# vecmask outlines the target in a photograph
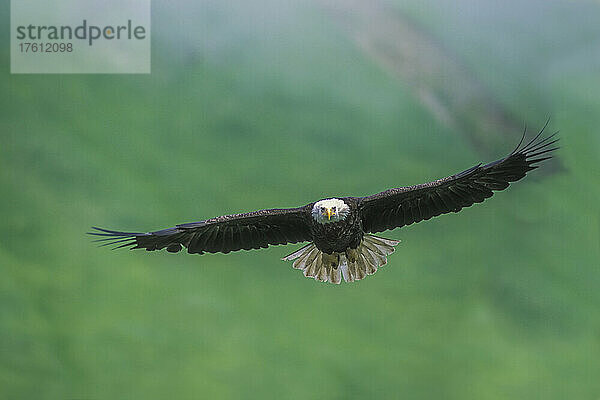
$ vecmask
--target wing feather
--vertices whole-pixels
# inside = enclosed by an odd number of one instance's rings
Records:
[[[457,174],[431,182],[412,186],[396,188],[358,199],[364,231],[374,233],[416,223],[446,213],[455,212],[491,197],[494,192],[506,189],[510,183],[520,180],[530,171],[537,168],[540,163],[552,157],[552,152],[559,148],[554,144],[559,140],[555,138],[557,132],[545,138],[541,138],[547,124],[530,141],[523,145],[526,134],[525,130],[518,145],[508,156],[487,164],[478,164]]]
[[[96,241],[100,242],[104,245],[114,245],[118,248],[128,247],[132,249],[145,249],[149,251],[166,249],[171,252],[179,251],[182,247],[186,247],[189,253],[195,253],[202,254],[206,252],[214,253],[218,252],[227,253],[233,251],[265,248],[271,245],[302,242],[311,240],[309,220],[311,204],[304,207],[285,209],[270,209],[241,214],[226,215],[202,221],[177,225],[174,227],[152,232],[123,232],[94,227],[89,234],[99,237]]]

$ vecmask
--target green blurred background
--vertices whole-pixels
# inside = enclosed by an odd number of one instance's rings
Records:
[[[597,399],[600,395],[600,232],[600,3],[583,1],[480,2],[473,0],[288,1],[222,2],[212,1],[153,4],[151,75],[9,75],[8,23],[1,30],[0,95],[0,397],[42,399],[89,398],[230,398]],[[222,214],[301,205],[326,196],[365,195],[388,188],[429,181],[502,156],[514,147],[526,122],[533,132],[551,115],[550,130],[561,129],[561,147],[557,159],[482,205],[385,234],[403,240],[385,268],[361,282],[336,286],[307,279],[279,259],[299,246],[220,255],[194,256],[98,249],[84,234],[93,225],[126,230],[153,230]],[[9,21],[7,1],[0,6],[3,21]]]

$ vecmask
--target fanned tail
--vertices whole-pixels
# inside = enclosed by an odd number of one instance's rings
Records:
[[[301,269],[306,277],[311,277],[318,281],[339,284],[342,278],[347,282],[352,282],[363,279],[365,276],[374,274],[378,269],[387,263],[387,256],[395,251],[394,247],[400,242],[372,235],[365,235],[358,248],[345,250],[347,252],[327,254],[322,252],[312,243],[307,245],[283,258],[284,261],[293,261],[293,268]]]

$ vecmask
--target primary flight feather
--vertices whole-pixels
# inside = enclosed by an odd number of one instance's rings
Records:
[[[145,249],[149,251],[165,249],[169,252],[178,252],[185,247],[188,253],[200,254],[266,248],[270,245],[290,244],[304,242],[310,243],[282,259],[293,262],[293,267],[303,270],[304,275],[318,280],[339,284],[342,278],[349,283],[374,273],[387,262],[387,257],[399,242],[373,235],[377,233],[415,223],[446,213],[455,212],[491,197],[493,192],[506,189],[510,182],[518,181],[545,160],[551,158],[551,152],[559,147],[552,147],[558,140],[555,133],[542,139],[545,126],[529,143],[523,144],[525,132],[516,148],[506,157],[484,165],[480,164],[454,175],[424,184],[390,189],[370,196],[323,199],[298,208],[269,209],[246,213],[221,216],[197,222],[177,225],[171,228],[152,232],[121,232],[94,227],[90,234],[100,236],[99,241],[117,248]]]

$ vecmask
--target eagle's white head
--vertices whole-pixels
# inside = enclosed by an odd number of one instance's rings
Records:
[[[314,220],[322,224],[329,223],[338,222],[345,219],[350,214],[350,208],[345,202],[339,199],[333,198],[331,199],[327,199],[321,200],[315,203],[312,210],[312,216]]]

